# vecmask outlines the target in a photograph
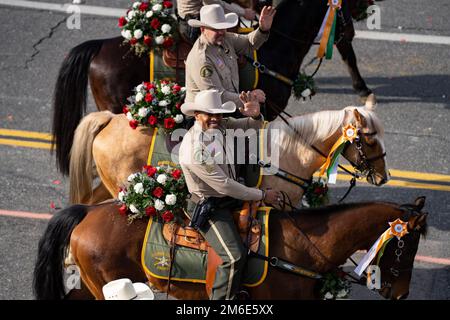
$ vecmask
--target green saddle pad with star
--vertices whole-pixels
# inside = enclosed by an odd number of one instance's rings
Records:
[[[171,246],[165,239],[162,232],[163,227],[163,223],[154,218],[149,220],[144,240],[142,251],[142,265],[147,275],[155,278],[168,280],[170,265],[170,252]],[[175,246],[174,261],[171,272],[171,281],[180,281],[200,283],[206,283],[207,255],[207,251],[197,250],[189,247]],[[269,262],[252,257],[247,260],[247,264],[243,276],[243,282],[245,286],[253,287],[261,284],[264,280],[267,274]],[[268,225],[269,219],[270,207],[259,207],[257,213],[256,218],[261,225],[261,234],[258,252],[261,255],[268,256],[269,244]]]

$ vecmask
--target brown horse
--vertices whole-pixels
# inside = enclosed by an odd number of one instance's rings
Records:
[[[402,237],[403,247],[396,238],[389,242],[379,263],[382,285],[379,292],[384,298],[395,299],[402,299],[408,296],[414,258],[418,248],[420,235],[425,233],[427,213],[421,211],[425,202],[425,197],[416,198],[415,205],[402,205],[378,202],[347,204],[298,211],[289,213],[273,210],[270,215],[269,232],[270,238],[269,251],[271,257],[277,257],[293,264],[321,274],[334,270],[345,262],[356,250],[368,250],[381,234],[389,227],[389,223],[399,218],[406,222],[409,233]],[[34,272],[34,291],[37,299],[62,299],[65,295],[65,288],[63,282],[63,261],[69,245],[75,262],[79,268],[82,281],[96,299],[103,299],[102,288],[107,282],[120,278],[129,278],[133,281],[146,281],[146,276],[141,265],[141,252],[148,219],[136,220],[131,224],[127,224],[127,219],[119,214],[119,205],[113,202],[94,206],[74,205],[59,212],[51,219],[39,245],[38,256]],[[260,286],[247,288],[252,299],[319,299],[319,280],[300,276],[270,267],[265,281]],[[207,299],[205,288],[203,284],[172,281],[170,285],[170,295],[179,299]],[[149,282],[155,287],[163,291],[167,290],[167,281],[150,277]]]
[[[271,122],[267,128],[271,130],[278,129],[280,133],[275,143],[280,146],[279,168],[308,181],[326,160],[320,153],[327,155],[335,142],[342,133],[342,126],[348,123],[354,124],[360,131],[360,145],[362,153],[358,151],[358,143],[351,144],[342,154],[358,169],[366,171],[367,179],[370,183],[379,186],[388,181],[389,177],[384,156],[383,127],[374,111],[374,106],[369,98],[365,107],[348,107],[341,110],[318,112],[289,119],[289,126],[281,120]],[[140,127],[136,130],[131,129],[125,115],[114,115],[109,112],[95,112],[85,117],[77,129],[71,153],[70,172],[70,197],[72,203],[94,204],[111,197],[104,190],[104,185],[113,197],[117,196],[118,190],[126,181],[129,175],[140,170],[146,163],[153,129]],[[262,180],[262,188],[269,187],[285,191],[293,203],[299,203],[305,190],[277,176],[265,175]],[[93,191],[94,163],[100,178],[103,183]]]
[[[149,81],[149,57],[139,57],[132,54],[127,45],[122,45],[123,37],[105,39],[87,41],[72,49],[62,64],[55,86],[53,104],[54,111],[52,133],[56,150],[57,164],[63,174],[69,174],[68,158],[75,130],[86,110],[87,85],[89,81],[98,110],[109,110],[115,113],[121,113],[127,97],[131,95],[133,87],[144,81]],[[277,7],[277,11],[268,41],[258,51],[258,59],[266,67],[291,79],[295,79],[304,58],[310,49],[319,30],[327,9],[327,0],[283,0]],[[372,92],[367,87],[358,70],[355,53],[351,42],[354,36],[354,30],[350,10],[359,0],[343,1],[342,15],[339,15],[336,32],[336,46],[349,70],[354,88],[361,97],[366,97]],[[291,92],[291,86],[263,73],[257,86],[266,92],[267,100],[266,120],[273,120],[287,105]]]

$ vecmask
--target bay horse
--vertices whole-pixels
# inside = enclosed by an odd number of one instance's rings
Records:
[[[269,219],[269,232],[270,238],[269,249],[270,257],[276,257],[295,265],[322,274],[329,272],[344,264],[349,257],[358,250],[368,250],[381,234],[389,227],[389,223],[399,218],[406,222],[408,233],[401,238],[402,246],[395,236],[387,245],[379,264],[381,272],[381,288],[377,291],[386,299],[405,299],[408,295],[414,260],[418,247],[421,234],[425,235],[427,213],[422,211],[425,201],[425,197],[418,197],[413,205],[399,205],[394,203],[376,202],[345,204],[296,211],[291,213],[273,210]],[[93,206],[73,205],[55,214],[50,221],[40,241],[34,272],[33,288],[37,299],[60,299],[73,297],[72,291],[66,296],[63,281],[63,262],[69,245],[74,261],[79,268],[82,282],[96,299],[103,299],[102,288],[106,283],[119,278],[128,278],[135,282],[146,282],[146,276],[141,265],[141,251],[148,218],[135,220],[132,224],[127,224],[127,218],[119,214],[120,205],[114,202],[110,202]],[[269,267],[265,281],[257,287],[249,287],[248,291],[252,299],[319,299],[318,280],[301,276]],[[172,281],[170,283],[170,295],[178,299],[208,299],[204,284]],[[166,280],[157,279],[150,276],[148,280],[153,286],[162,291],[166,291],[168,287]]]
[[[141,82],[149,80],[149,58],[144,56],[140,57],[133,54],[128,45],[122,45],[123,37],[111,38],[87,41],[73,48],[62,63],[55,86],[53,99],[52,142],[56,152],[57,165],[62,174],[68,175],[69,170],[67,157],[70,151],[75,129],[86,111],[87,86],[89,82],[98,111],[109,110],[115,113],[121,113],[126,100],[131,94],[133,88]],[[295,79],[304,58],[313,44],[327,10],[327,0],[283,0],[278,6],[269,38],[258,51],[258,60],[268,68],[291,79]],[[351,42],[354,36],[354,29],[350,13],[351,9],[358,0],[343,0],[343,15],[339,16],[336,32],[336,46],[349,70],[352,79],[353,87],[360,96],[366,98],[372,91],[367,87],[358,70],[355,53]],[[266,120],[274,120],[286,106],[291,93],[291,86],[262,73],[257,87],[265,91],[267,99],[267,107]]]
[[[342,134],[342,126],[351,123],[360,131],[359,143],[353,143],[343,151],[343,155],[357,170],[365,172],[369,183],[379,186],[387,182],[389,175],[385,160],[384,135],[383,127],[374,110],[375,106],[370,98],[364,107],[349,107],[339,110],[328,110],[290,118],[286,123],[280,120],[271,121],[266,128],[270,131],[275,128],[280,133],[274,142],[279,146],[279,168],[308,182],[325,161],[324,155],[327,155],[335,142]],[[131,129],[125,115],[115,115],[108,111],[91,113],[83,119],[76,131],[70,158],[70,203],[93,204],[117,195],[119,188],[126,182],[129,175],[140,170],[147,162],[153,129],[140,127],[135,130]],[[275,175],[263,175],[261,188],[271,187],[275,189],[285,191],[292,203],[299,203],[304,192],[303,188]],[[102,183],[93,191],[93,182],[95,175],[94,164]],[[109,192],[105,193],[104,186]]]

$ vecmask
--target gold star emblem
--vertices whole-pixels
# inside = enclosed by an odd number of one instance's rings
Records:
[[[158,266],[162,268],[170,266],[169,265],[169,259],[167,259],[164,255],[160,257],[155,257],[157,261],[158,260],[155,264],[155,266]]]
[[[343,128],[343,136],[346,141],[350,141],[352,143],[356,137],[357,135],[357,130],[352,124],[348,124],[344,127]]]
[[[408,233],[407,226],[407,222],[404,222],[398,218],[395,221],[391,222],[389,222],[390,228],[390,233],[395,236],[399,239]]]

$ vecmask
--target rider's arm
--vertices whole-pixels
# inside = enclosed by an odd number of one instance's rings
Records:
[[[251,54],[252,51],[259,49],[268,38],[270,33],[262,33],[258,27],[257,29],[246,35],[238,34],[230,32],[227,32],[226,37],[231,41],[236,53],[239,54]]]

